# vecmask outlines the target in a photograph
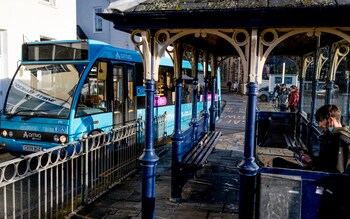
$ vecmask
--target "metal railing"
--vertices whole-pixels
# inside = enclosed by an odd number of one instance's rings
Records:
[[[102,133],[87,137],[81,140],[47,150],[31,154],[5,162],[0,164],[0,218],[62,218],[80,209],[85,205],[93,201],[111,188],[122,181],[139,168],[139,158],[143,149],[143,143],[137,135],[142,131],[143,121],[137,121],[114,129],[106,133]]]

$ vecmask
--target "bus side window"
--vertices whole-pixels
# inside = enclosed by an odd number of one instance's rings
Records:
[[[123,102],[124,96],[124,86],[123,79],[124,81],[123,73],[124,69],[123,66],[117,65],[115,64],[113,67],[113,104],[114,102],[113,111],[113,116],[114,124],[121,124],[125,121],[123,108],[124,104]]]
[[[80,94],[78,106],[77,111],[77,116],[89,115],[108,111],[107,110],[106,105],[107,102],[106,97],[106,78],[104,75],[106,70],[101,69],[101,65],[103,69],[107,65],[103,61],[95,65],[91,70],[84,84]],[[96,72],[100,71],[100,73]]]

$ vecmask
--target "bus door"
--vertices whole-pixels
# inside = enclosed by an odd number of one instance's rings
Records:
[[[108,101],[109,96],[107,94],[108,89],[110,86],[108,83],[109,79],[106,77],[110,77],[108,73],[108,62],[101,60],[96,62],[90,71],[85,80],[81,91],[80,92],[78,103],[76,110],[76,118],[73,123],[73,129],[76,133],[80,131],[90,133],[96,130],[103,130],[107,128],[112,126],[112,111],[110,105]]]
[[[113,117],[114,125],[123,124],[132,121],[136,119],[136,99],[134,91],[135,90],[134,85],[135,87],[134,79],[135,71],[135,67],[134,65],[115,63],[113,66],[113,89],[114,93],[113,98],[114,102],[113,113]]]

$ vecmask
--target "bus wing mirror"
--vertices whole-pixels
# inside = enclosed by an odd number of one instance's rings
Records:
[[[107,77],[107,63],[105,62],[100,62],[98,65],[98,80],[100,80],[105,81]]]

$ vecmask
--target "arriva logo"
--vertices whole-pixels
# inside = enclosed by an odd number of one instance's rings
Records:
[[[132,60],[132,56],[129,54],[121,53],[117,52],[116,54],[116,58],[120,60]]]
[[[23,138],[32,139],[41,139],[42,135],[41,137],[41,134],[37,133],[32,133],[28,132],[27,134],[26,130],[23,135]]]

